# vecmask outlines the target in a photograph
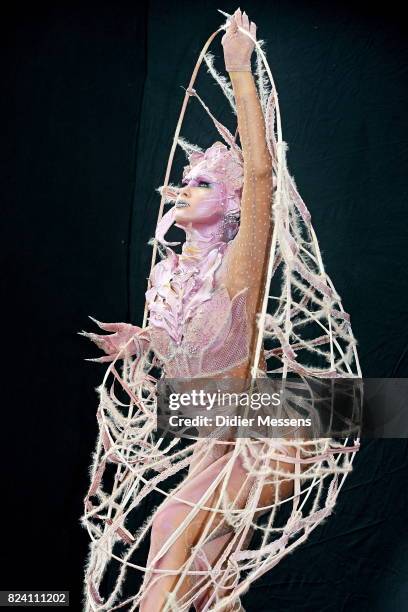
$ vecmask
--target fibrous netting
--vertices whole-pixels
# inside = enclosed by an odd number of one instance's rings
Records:
[[[151,351],[144,351],[131,358],[121,354],[110,364],[98,389],[100,400],[97,414],[99,433],[90,473],[91,483],[85,499],[85,511],[81,521],[88,530],[91,540],[84,581],[84,609],[103,611],[120,609],[137,610],[152,587],[165,577],[174,576],[163,610],[188,611],[193,604],[197,610],[243,610],[240,598],[253,583],[309,537],[310,533],[331,513],[359,446],[359,438],[268,439],[236,438],[233,443],[213,437],[196,439],[186,445],[182,438],[164,439],[156,432],[158,370],[163,365]],[[256,45],[256,84],[265,122],[267,143],[273,164],[275,188],[271,209],[274,222],[262,309],[258,317],[259,330],[253,363],[257,364],[264,345],[269,376],[285,378],[296,375],[302,381],[361,377],[356,347],[348,316],[323,265],[310,215],[286,166],[286,144],[282,139],[278,100],[275,86],[260,41]],[[177,143],[190,152],[192,146],[180,137],[181,123],[189,98],[196,98],[209,110],[192,87],[199,67],[203,59],[235,112],[234,96],[228,82],[217,73],[206,49],[224,26],[210,37],[203,49],[187,90],[166,174],[160,209],[161,216],[168,189],[171,163]],[[177,503],[184,509],[178,520],[159,542],[152,535],[164,513]],[[181,566],[169,567],[162,561],[180,541],[188,553]],[[238,147],[233,136],[210,114],[219,132],[229,146]],[[146,562],[139,561],[138,553],[151,535],[151,552]],[[208,475],[206,486],[200,489],[185,484],[204,474]],[[142,524],[135,528],[142,504],[150,510]],[[313,399],[302,398],[302,407],[311,414],[314,410]],[[103,580],[109,576],[110,585],[108,596],[102,596]],[[125,592],[125,586],[134,585],[134,592]],[[253,368],[254,377],[260,372]]]

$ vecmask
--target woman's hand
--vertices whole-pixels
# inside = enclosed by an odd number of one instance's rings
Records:
[[[148,340],[148,336],[143,337],[142,334],[147,331],[137,326],[126,323],[104,323],[100,322],[94,318],[90,317],[100,328],[114,333],[105,335],[82,331],[77,333],[90,339],[102,350],[107,354],[98,358],[91,358],[86,360],[100,363],[113,361],[121,350],[121,358],[125,357],[129,357],[135,354],[141,354],[146,347]]]
[[[221,42],[223,46],[224,52],[225,67],[228,72],[251,72],[251,56],[255,45],[249,37],[242,32],[238,30],[238,26],[251,34],[252,38],[256,40],[256,26],[254,22],[250,22],[245,12],[241,13],[241,9],[237,9],[230,19],[229,24]]]

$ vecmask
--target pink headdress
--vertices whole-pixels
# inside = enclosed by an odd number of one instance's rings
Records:
[[[203,152],[195,151],[188,155],[189,165],[184,167],[183,178],[185,178],[192,170],[201,165],[210,176],[224,185],[227,195],[231,201],[228,206],[227,212],[240,210],[240,199],[243,183],[243,162],[242,157],[234,150],[229,148],[221,142],[217,141],[210,147]]]

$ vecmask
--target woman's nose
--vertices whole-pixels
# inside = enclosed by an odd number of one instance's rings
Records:
[[[184,197],[189,197],[190,195],[190,187],[187,185],[182,186],[182,187],[180,191],[180,195],[182,195]]]

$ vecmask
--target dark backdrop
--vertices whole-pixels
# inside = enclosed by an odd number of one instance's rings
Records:
[[[4,318],[3,354],[15,379],[10,402],[4,405],[4,438],[10,444],[3,458],[6,518],[2,530],[12,538],[4,551],[2,589],[70,589],[73,610],[78,610],[88,536],[79,523],[96,433],[97,387],[105,368],[81,359],[98,353],[76,331],[94,328],[87,314],[102,320],[141,323],[151,251],[146,242],[153,234],[159,201],[155,188],[162,184],[166,162],[183,95],[200,48],[222,19],[215,9],[236,10],[233,2],[156,1],[148,3],[112,2],[21,6],[17,16],[17,40],[9,62],[17,77],[17,182],[10,181],[18,200],[9,210],[3,240],[3,275],[8,296],[13,296],[13,323]],[[381,11],[361,3],[289,1],[251,2],[242,7],[258,25],[259,36],[267,41],[266,52],[278,88],[289,167],[310,210],[328,271],[351,317],[365,376],[407,377],[407,315],[404,274],[406,241],[407,73],[402,17],[393,4],[382,5]],[[404,610],[406,605],[407,541],[407,440],[364,441],[332,518],[314,532],[310,540],[254,585],[243,601],[247,610],[281,611]],[[192,139],[205,147],[212,140],[204,113],[191,130]],[[215,85],[200,91],[212,109],[218,113]],[[19,351],[15,362],[8,358],[9,343]],[[212,49],[221,58],[220,39]]]

